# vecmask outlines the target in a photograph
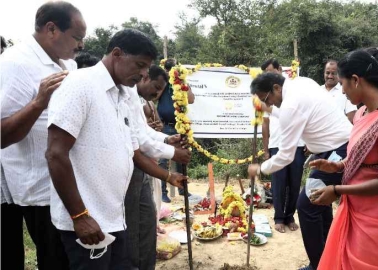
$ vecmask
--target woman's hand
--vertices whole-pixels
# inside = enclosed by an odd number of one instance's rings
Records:
[[[315,192],[310,195],[310,200],[313,204],[320,205],[329,205],[336,200],[337,200],[338,196],[335,194],[333,185],[332,185],[325,187]]]
[[[311,169],[314,169],[322,171],[329,173],[334,173],[342,171],[343,167],[343,164],[340,162],[334,162],[323,159],[316,159],[318,160],[311,161],[309,164]]]

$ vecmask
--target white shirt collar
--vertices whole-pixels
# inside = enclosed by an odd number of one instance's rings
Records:
[[[116,86],[108,70],[105,66],[102,61],[100,61],[92,68],[96,70],[96,72],[98,75],[93,77],[93,79],[96,83],[100,85],[101,89],[103,89],[105,92],[111,89]]]
[[[326,84],[322,85],[322,89],[323,87],[326,91],[330,92],[337,91],[341,90],[341,86],[340,83],[337,83],[332,89],[328,91],[325,85]]]
[[[32,49],[36,54],[40,60],[44,65],[57,65],[44,50],[34,37],[35,36],[32,36],[26,40],[26,42]]]

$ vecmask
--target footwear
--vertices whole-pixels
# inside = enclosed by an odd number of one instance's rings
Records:
[[[166,193],[163,193],[162,196],[162,201],[166,203],[170,203],[171,201],[171,200]]]

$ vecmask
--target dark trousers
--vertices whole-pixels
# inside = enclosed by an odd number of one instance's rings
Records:
[[[1,270],[24,270],[24,256],[23,233],[23,218],[22,209],[19,205],[3,203],[1,205]]]
[[[135,167],[125,199],[125,208],[127,229],[126,232],[126,245],[127,267],[124,269],[133,270],[146,270],[155,269],[156,257],[156,212],[151,189],[149,178],[144,172]]]
[[[71,231],[60,231],[61,238],[68,256],[69,260],[69,264],[70,270],[124,270],[129,269],[126,265],[126,256],[125,252],[126,244],[126,231],[122,231],[110,233],[112,235],[116,237],[114,242],[109,245],[106,252],[99,258],[95,259],[90,259],[90,254],[91,250],[84,248],[76,242],[77,236],[75,232]],[[103,249],[95,250],[93,254],[95,256],[103,251]],[[55,268],[51,268],[51,270],[55,270]]]
[[[65,252],[64,247],[61,241],[59,232],[51,222],[50,206],[21,206],[25,222],[29,233],[36,247],[37,253],[38,270],[60,270],[69,269],[67,255]]]
[[[164,126],[162,132],[165,134],[169,135],[173,135],[177,134],[177,132],[174,127],[164,124]],[[159,166],[163,168],[164,169],[168,170],[168,164],[169,160],[165,159],[160,159],[159,162]],[[162,191],[163,194],[167,194],[168,193],[166,181],[161,181]],[[176,172],[181,173],[182,173],[182,164],[174,162],[174,163],[176,166]],[[182,195],[184,194],[184,190],[180,188],[179,189],[179,194]]]
[[[299,196],[297,206],[300,223],[304,245],[312,267],[316,269],[320,260],[333,218],[332,205],[326,206],[319,206],[311,203],[305,192],[305,188],[303,188]],[[321,179],[326,185],[338,185],[341,183],[342,175],[341,173],[333,173],[331,174],[316,170],[312,170],[309,176],[311,178]],[[347,143],[338,148],[335,149],[336,153],[344,159],[346,156]],[[330,152],[321,153],[314,156],[313,160],[318,159],[327,159],[333,151],[328,151]]]
[[[295,156],[293,162],[282,169],[272,174],[272,183],[273,203],[275,211],[274,218],[276,224],[289,224],[295,221],[293,216],[296,210],[296,206],[300,188],[303,171],[303,165],[305,161],[304,147],[298,147],[296,151]],[[279,148],[270,148],[270,156],[277,154]]]
[[[61,241],[59,233],[51,221],[50,210],[50,206],[20,206],[12,204],[2,204],[1,209],[1,242],[2,246],[1,250],[1,258],[2,269],[24,269],[24,256],[23,233],[23,218],[24,218],[29,234],[33,241],[36,247],[38,270],[64,270],[69,269],[68,264],[68,259]]]

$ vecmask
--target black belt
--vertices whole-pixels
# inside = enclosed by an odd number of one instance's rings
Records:
[[[163,122],[163,124],[168,126],[175,127],[175,125],[176,123],[167,122]]]

